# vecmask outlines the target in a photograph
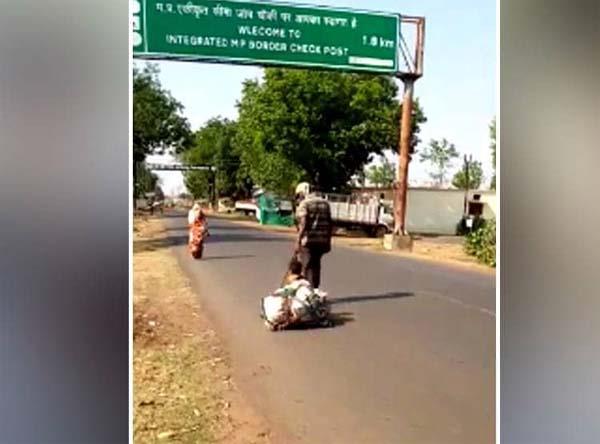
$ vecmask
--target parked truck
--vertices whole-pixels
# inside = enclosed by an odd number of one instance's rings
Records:
[[[258,212],[259,214],[258,206],[255,199],[247,200],[236,201],[234,205],[235,211],[243,213],[248,216],[251,215],[255,215],[258,219]]]
[[[319,193],[330,205],[331,215],[334,228],[359,229],[374,237],[382,237],[386,234],[392,232],[394,227],[393,206],[391,202],[383,200],[371,195],[364,195],[360,196],[347,194]],[[312,191],[309,183],[303,182],[296,187],[296,195],[301,194],[308,194]]]
[[[386,201],[369,196],[359,196],[343,194],[335,194],[327,193],[322,195],[330,204],[333,225],[337,228],[358,229],[365,231],[369,236],[380,237],[393,231],[394,220],[391,202]],[[261,197],[268,197],[269,209],[276,208],[279,215],[284,217],[288,216],[293,217],[292,203],[288,200],[279,198],[269,193],[261,191],[257,192],[252,200],[235,202],[236,211],[254,215],[258,221],[263,221],[265,217],[261,217]],[[262,202],[262,207],[265,207],[265,202]],[[308,184],[305,191],[309,191]]]
[[[331,211],[332,220],[335,227],[353,229],[360,229],[364,231],[369,235],[375,237],[381,237],[385,234],[392,232],[394,223],[393,212],[391,203],[386,201],[371,197],[359,197],[350,195],[334,194],[323,194],[323,197],[329,202]]]

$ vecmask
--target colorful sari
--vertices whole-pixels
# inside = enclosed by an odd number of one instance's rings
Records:
[[[208,233],[207,227],[206,218],[199,206],[195,205],[188,214],[189,237],[188,242],[188,248],[191,255],[195,258],[201,258],[203,253],[203,242]]]

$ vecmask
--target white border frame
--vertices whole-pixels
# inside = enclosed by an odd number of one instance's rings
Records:
[[[496,359],[495,390],[496,412],[496,443],[501,443],[501,424],[500,420],[501,416],[500,411],[501,404],[500,375],[501,364],[500,347],[501,343],[500,338],[501,315],[500,314],[500,279],[501,267],[500,252],[501,248],[500,241],[501,198],[500,175],[500,163],[499,158],[500,134],[498,130],[500,126],[500,113],[501,109],[500,100],[500,0],[496,0],[496,62],[495,77],[496,86],[495,90],[496,98],[496,160],[495,170],[496,176],[496,197],[497,203],[496,226],[496,266],[495,275],[496,297],[496,351],[495,355]]]
[[[499,129],[501,125],[500,84],[500,0],[496,0],[496,9],[496,115],[496,194],[498,211],[496,218],[496,258],[497,266],[495,272],[496,296],[496,312],[495,389],[495,443],[501,443],[501,410],[500,371],[501,367],[500,346],[500,328],[501,318],[500,309],[501,237],[501,173],[500,162],[501,152],[497,149],[501,146]],[[129,207],[128,231],[129,277],[129,339],[129,391],[128,396],[129,442],[133,444],[133,287],[133,230],[133,143],[132,139],[133,125],[133,80],[132,72],[134,60],[133,55],[131,11],[131,3],[129,3],[127,19],[128,27],[128,39],[129,43],[128,52],[129,118],[129,134],[128,143],[129,157],[128,161],[129,165],[128,197]],[[398,35],[400,35],[400,14],[386,13],[379,13],[383,15],[392,15],[397,16]],[[285,6],[306,6],[301,4],[291,5],[285,3],[264,1],[267,3],[272,3]],[[195,58],[188,58],[180,61],[208,61]],[[348,10],[354,12],[363,12],[377,14],[375,11]],[[326,9],[338,10],[346,12],[343,8],[336,8],[322,7]],[[137,57],[141,60],[154,60],[151,58]],[[146,0],[137,0],[143,1],[145,14]],[[144,22],[144,32],[146,27]],[[239,2],[239,0],[230,0]]]
[[[133,444],[133,416],[134,412],[133,401],[133,391],[134,387],[133,374],[133,265],[133,191],[134,187],[133,180],[133,72],[133,41],[132,12],[131,1],[129,1],[127,18],[128,28],[128,39],[129,43],[128,52],[128,85],[129,89],[128,94],[128,132],[128,211],[128,254],[129,258],[128,277],[128,286],[129,290],[128,305],[128,320],[129,324],[128,351],[128,360],[129,366],[128,373],[129,377],[128,394],[128,428],[129,442]]]

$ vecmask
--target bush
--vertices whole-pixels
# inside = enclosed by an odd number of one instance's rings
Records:
[[[460,236],[464,236],[481,228],[485,223],[485,219],[478,217],[473,220],[473,225],[470,229],[467,225],[467,218],[463,217],[457,225],[456,228],[456,235]]]
[[[479,261],[492,267],[496,267],[496,223],[493,219],[487,221],[478,229],[467,235],[465,239],[465,249],[466,253],[476,257]]]

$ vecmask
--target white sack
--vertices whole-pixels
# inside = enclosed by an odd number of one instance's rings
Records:
[[[274,296],[270,295],[263,298],[263,307],[266,320],[273,324],[278,324],[283,322],[288,318],[288,313],[286,313],[285,298],[280,296]]]

